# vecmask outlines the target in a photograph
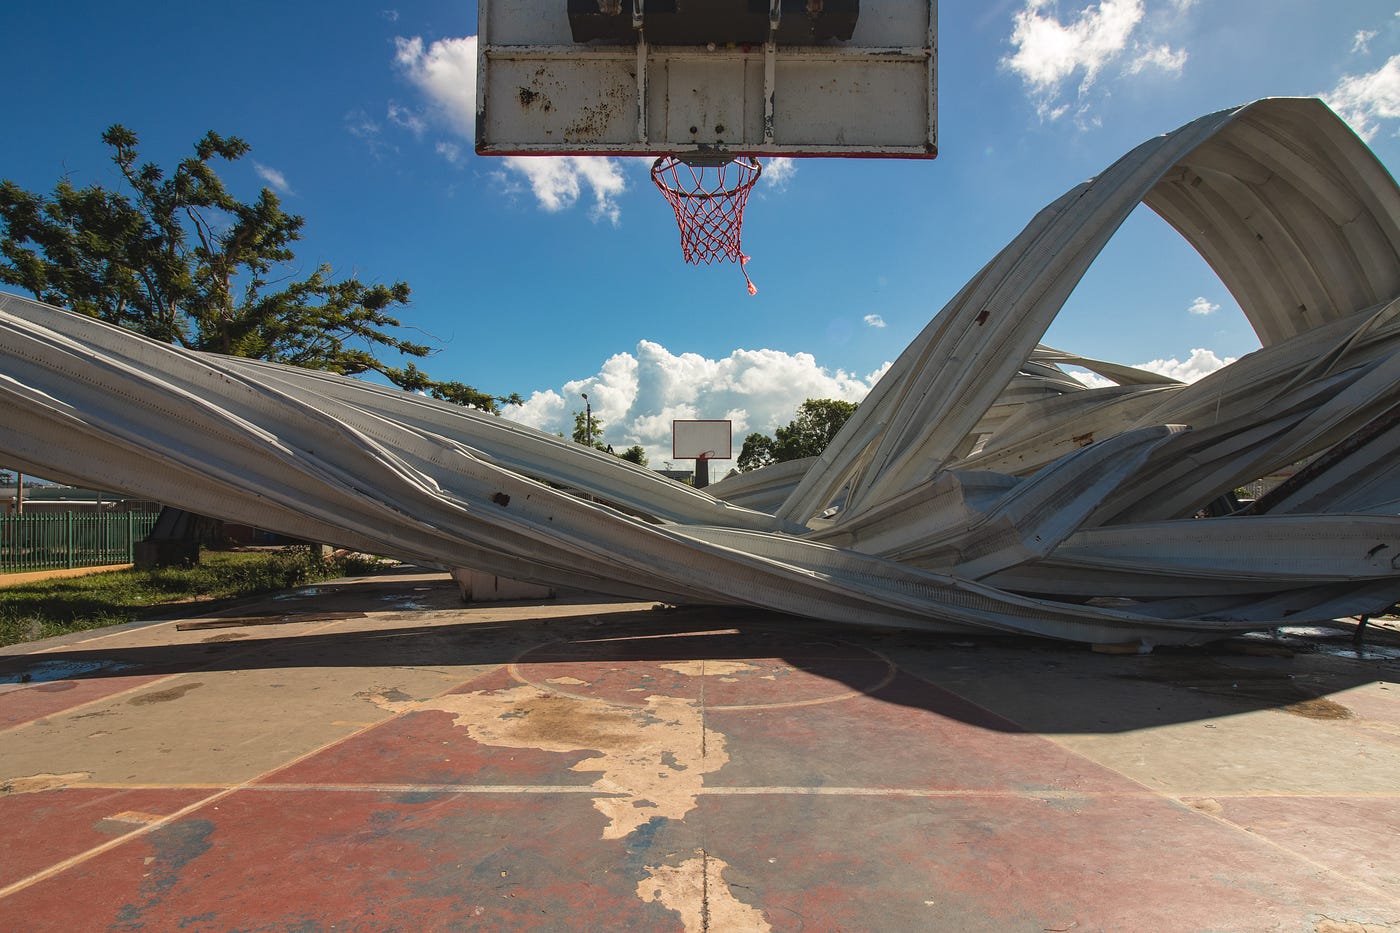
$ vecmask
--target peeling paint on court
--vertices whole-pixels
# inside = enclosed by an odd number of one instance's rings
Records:
[[[648,870],[648,877],[638,884],[637,894],[643,901],[657,902],[678,913],[687,933],[699,933],[710,930],[741,931],[768,931],[772,929],[760,910],[736,899],[720,875],[729,865],[704,851],[676,866],[660,866]]]
[[[615,840],[626,836],[655,816],[678,820],[695,807],[706,774],[716,771],[728,761],[724,735],[705,729],[702,708],[692,700],[650,695],[640,708],[614,706],[604,701],[554,694],[528,684],[501,690],[447,695],[421,703],[395,701],[381,695],[367,697],[384,709],[396,713],[427,710],[448,711],[476,742],[497,747],[538,749],[557,752],[594,751],[593,755],[573,765],[572,771],[601,772],[592,785],[599,793],[592,803],[609,820],[602,837]]]

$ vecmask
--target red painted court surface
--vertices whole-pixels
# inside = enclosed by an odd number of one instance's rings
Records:
[[[0,931],[27,931],[846,930],[1400,932],[1400,654],[1383,631],[1365,650],[1324,634],[1123,657],[1033,640],[951,638],[847,628],[729,608],[675,610],[582,600],[464,606],[446,576],[403,573],[321,587],[225,612],[244,621],[230,627],[150,624],[8,649],[0,664]]]

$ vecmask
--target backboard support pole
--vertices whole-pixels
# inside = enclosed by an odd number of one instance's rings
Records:
[[[639,145],[645,146],[648,142],[647,71],[648,47],[644,31],[638,25],[637,58],[636,70],[637,78],[637,137]],[[640,17],[642,0],[636,0],[637,17]]]

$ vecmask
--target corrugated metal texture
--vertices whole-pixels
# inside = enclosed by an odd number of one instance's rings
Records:
[[[1393,579],[1400,546],[1400,516],[1337,514],[1178,521],[1103,527],[1079,531],[1059,545],[1050,559],[992,575],[985,581],[1008,589],[1088,599],[1110,593],[1122,598],[1151,599],[1189,595],[1241,595],[1332,583]]]
[[[251,520],[271,530],[442,564],[471,566],[521,580],[678,602],[748,604],[828,620],[944,631],[976,628],[1100,642],[1205,640],[1281,618],[1325,618],[1360,607],[1375,610],[1379,589],[1310,589],[1210,606],[1210,616],[1165,616],[1149,603],[1127,609],[1077,605],[1024,596],[933,571],[776,532],[707,525],[658,524],[567,493],[490,463],[473,445],[488,447],[496,425],[483,418],[460,419],[453,438],[377,415],[382,390],[341,379],[336,399],[306,391],[297,372],[203,356],[158,345],[87,319],[8,296],[0,300],[0,401],[6,414],[5,450],[31,464],[51,464],[75,479],[115,486],[218,516]],[[1100,490],[1046,482],[1020,521],[1034,532],[1063,536]],[[1003,508],[980,540],[967,539],[970,558],[1024,559],[1017,521]],[[1059,468],[1064,477],[1100,474],[1099,469],[1076,469],[1117,450],[1113,444],[1083,450]],[[275,384],[275,371],[304,388],[293,395]],[[630,471],[616,458],[599,461],[597,471]],[[439,406],[407,394],[402,400],[431,412]],[[105,347],[99,352],[84,343],[100,330]],[[1132,472],[1130,459],[1106,484]],[[1141,442],[1125,434],[1121,454]]]
[[[1201,254],[1235,296],[1265,347],[1322,324],[1394,297],[1400,288],[1400,193],[1366,146],[1317,99],[1278,99],[1245,108],[1219,132],[1185,156],[1149,192],[1144,202],[1171,223]]]
[[[771,512],[776,510],[789,496],[816,458],[803,458],[796,460],[773,464],[768,467],[746,473],[736,473],[708,486],[707,492],[719,499],[735,505]]]
[[[1173,133],[1146,141],[1094,179],[1075,187],[1047,207],[942,310],[892,366],[778,514],[799,522],[822,510],[835,492],[850,483],[849,509],[854,512],[915,487],[942,467],[1019,370],[1092,262],[1129,213],[1176,161],[1233,120],[1234,110],[1199,119]]]
[[[1116,523],[1186,517],[1214,497],[1327,450],[1400,402],[1400,339],[1395,306],[1389,305],[1372,316],[1364,313],[1318,329],[1321,337],[1342,329],[1335,343],[1305,335],[1256,352],[1185,389],[1144,419],[1166,418],[1195,428],[1154,453],[1136,480],[1105,501],[1100,521]],[[1400,487],[1372,485],[1373,502],[1400,497]]]
[[[1266,347],[1400,294],[1400,194],[1386,170],[1340,120],[1317,100],[1272,99],[1207,116],[1139,146],[1091,181],[1076,187],[1046,208],[948,304],[898,360],[778,514],[799,522],[822,510],[834,492],[851,483],[850,508],[855,511],[910,489],[947,464],[1008,385],[1099,251],[1130,212],[1143,201],[1164,213],[1236,292]],[[1217,184],[1196,183],[1187,166],[1200,166]],[[1246,215],[1261,223],[1274,216],[1268,232],[1242,223]]]
[[[1389,175],[1323,106],[1299,101],[1267,101],[1203,118],[1145,144],[1047,207],[931,321],[820,458],[719,483],[727,502],[556,437],[432,400],[321,373],[184,351],[24,299],[0,295],[0,454],[28,472],[120,490],[309,539],[539,583],[677,603],[745,604],[821,619],[942,631],[991,630],[1100,642],[1197,642],[1248,629],[1382,611],[1400,596],[1400,517],[1379,514],[1400,500],[1393,415],[1400,407],[1400,268],[1394,244],[1399,199]],[[1104,244],[1135,205],[1147,198],[1214,220],[1188,238],[1237,279],[1265,348],[1191,386],[1037,345],[1044,331]],[[1186,519],[1221,491],[1310,457],[1316,465],[1259,508],[1264,518]],[[1062,369],[1082,365],[1119,385],[1088,390]],[[1244,234],[1242,219],[1268,213],[1272,240]],[[1215,173],[1195,186],[1183,171]],[[1305,313],[1279,302],[1312,301]]]

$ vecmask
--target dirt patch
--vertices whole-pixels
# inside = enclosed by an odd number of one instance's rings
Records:
[[[368,690],[355,693],[356,698],[369,700],[377,705],[408,703],[413,701],[413,697],[396,687],[377,685]]]
[[[202,686],[202,682],[195,682],[175,686],[162,690],[136,696],[127,701],[128,705],[141,706],[178,700],[191,691]]]
[[[73,773],[55,774],[46,773],[0,780],[0,796],[4,796],[39,792],[53,789],[88,780],[92,777],[91,772],[71,772]]]
[[[1345,720],[1355,718],[1355,713],[1350,709],[1329,699],[1321,697],[1288,704],[1281,708],[1284,712],[1310,719],[1319,720]]]

